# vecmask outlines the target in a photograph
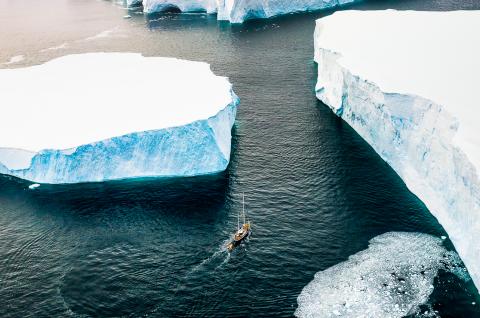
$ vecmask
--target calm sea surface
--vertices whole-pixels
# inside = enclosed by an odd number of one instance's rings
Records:
[[[166,14],[147,17],[108,1],[82,0],[0,0],[0,63],[16,62],[0,66],[8,68],[37,64],[65,54],[98,51],[140,52],[147,56],[169,56],[209,62],[216,74],[229,77],[241,101],[234,133],[231,164],[226,172],[215,176],[182,179],[121,181],[63,186],[42,186],[35,191],[27,190],[29,183],[0,175],[0,317],[113,317],[166,317],[177,316],[200,317],[291,317],[297,306],[296,298],[315,273],[346,260],[348,256],[366,248],[371,238],[389,231],[416,231],[440,236],[447,234],[420,201],[408,191],[401,180],[358,135],[314,97],[316,69],[313,60],[313,32],[315,19],[328,13],[296,15],[233,27],[205,14]],[[443,317],[480,317],[480,299],[472,283],[464,283],[452,275],[441,274],[435,282],[436,288],[428,303]],[[480,1],[420,0],[416,1],[375,1],[353,7],[361,9],[391,8],[425,10],[480,9]],[[253,234],[248,244],[229,255],[223,247],[235,229],[243,191],[249,216],[253,223]]]

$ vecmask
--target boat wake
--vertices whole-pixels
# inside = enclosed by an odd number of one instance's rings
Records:
[[[187,278],[202,270],[213,271],[220,269],[229,262],[231,256],[226,247],[226,245],[231,241],[228,239],[221,243],[221,244],[213,254],[203,260],[198,264],[193,267],[187,274]]]

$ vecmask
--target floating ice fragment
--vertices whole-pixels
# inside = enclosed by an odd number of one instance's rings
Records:
[[[28,188],[32,190],[36,189],[36,188],[40,187],[40,184],[36,183],[32,184],[28,187]]]
[[[442,244],[442,240],[430,235],[419,233],[389,232],[371,239],[369,248],[351,256],[348,260],[317,273],[314,278],[302,291],[298,298],[298,307],[295,313],[296,317],[358,317],[363,315],[368,318],[400,317],[417,312],[420,305],[425,303],[433,290],[433,281],[440,269],[455,273],[451,268],[464,267],[456,253],[445,249]]]
[[[22,61],[23,59],[24,61],[24,55],[19,55],[11,57],[9,61],[5,63],[4,64],[4,65],[8,65],[17,63]]]
[[[119,37],[123,38],[127,35],[123,33],[122,32],[118,26],[114,28],[102,31],[92,36],[82,39],[84,40],[79,40],[80,42],[83,41],[91,41],[108,38],[113,37]]]
[[[68,47],[68,43],[64,42],[66,43],[63,43],[57,46],[46,48],[39,51],[42,52],[54,51],[64,49]]]

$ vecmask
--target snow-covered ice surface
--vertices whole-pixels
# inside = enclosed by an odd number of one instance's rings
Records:
[[[480,11],[428,12],[398,11],[388,10],[384,11],[343,11],[318,20],[315,31],[315,60],[318,64],[317,97],[354,128],[399,175],[404,181],[409,189],[421,199],[446,230],[469,271],[477,287],[480,287],[480,245],[478,239],[480,232],[480,127],[476,122],[480,114],[478,102],[480,63]]]
[[[36,153],[36,152],[19,149],[11,148],[0,148],[0,164],[2,164],[10,169],[22,169],[29,166],[32,159]]]
[[[267,18],[297,12],[305,12],[331,8],[355,2],[359,2],[362,0],[143,0],[144,12],[148,13],[159,12],[173,9],[177,9],[183,12],[193,12],[200,11],[210,13],[217,13],[217,20],[225,20],[234,23],[241,23],[249,19],[256,19]],[[143,1],[139,0],[127,0],[127,5],[132,6],[139,5]]]
[[[65,56],[37,66],[24,68],[0,70],[0,101],[3,121],[0,127],[0,173],[8,174],[39,183],[73,183],[137,177],[164,176],[189,176],[219,172],[227,167],[230,157],[231,133],[239,100],[227,78],[215,76],[206,63],[188,61],[171,58],[147,57],[132,53],[91,53]]]
[[[440,269],[450,272],[465,280],[469,279],[467,272],[457,254],[444,248],[441,239],[430,235],[419,233],[395,232],[389,232],[376,237],[371,240],[368,249],[350,256],[348,260],[317,273],[314,278],[302,291],[298,298],[298,307],[295,313],[296,317],[333,317],[398,318],[418,312],[420,305],[425,304],[433,290],[434,279]]]

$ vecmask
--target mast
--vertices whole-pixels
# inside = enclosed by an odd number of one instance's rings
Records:
[[[240,224],[239,226],[240,223],[239,218],[239,214],[237,211],[237,230],[241,229],[240,228]]]
[[[244,197],[244,193],[242,193],[243,209],[242,208],[243,214],[243,224],[247,223],[245,221],[245,206]]]

